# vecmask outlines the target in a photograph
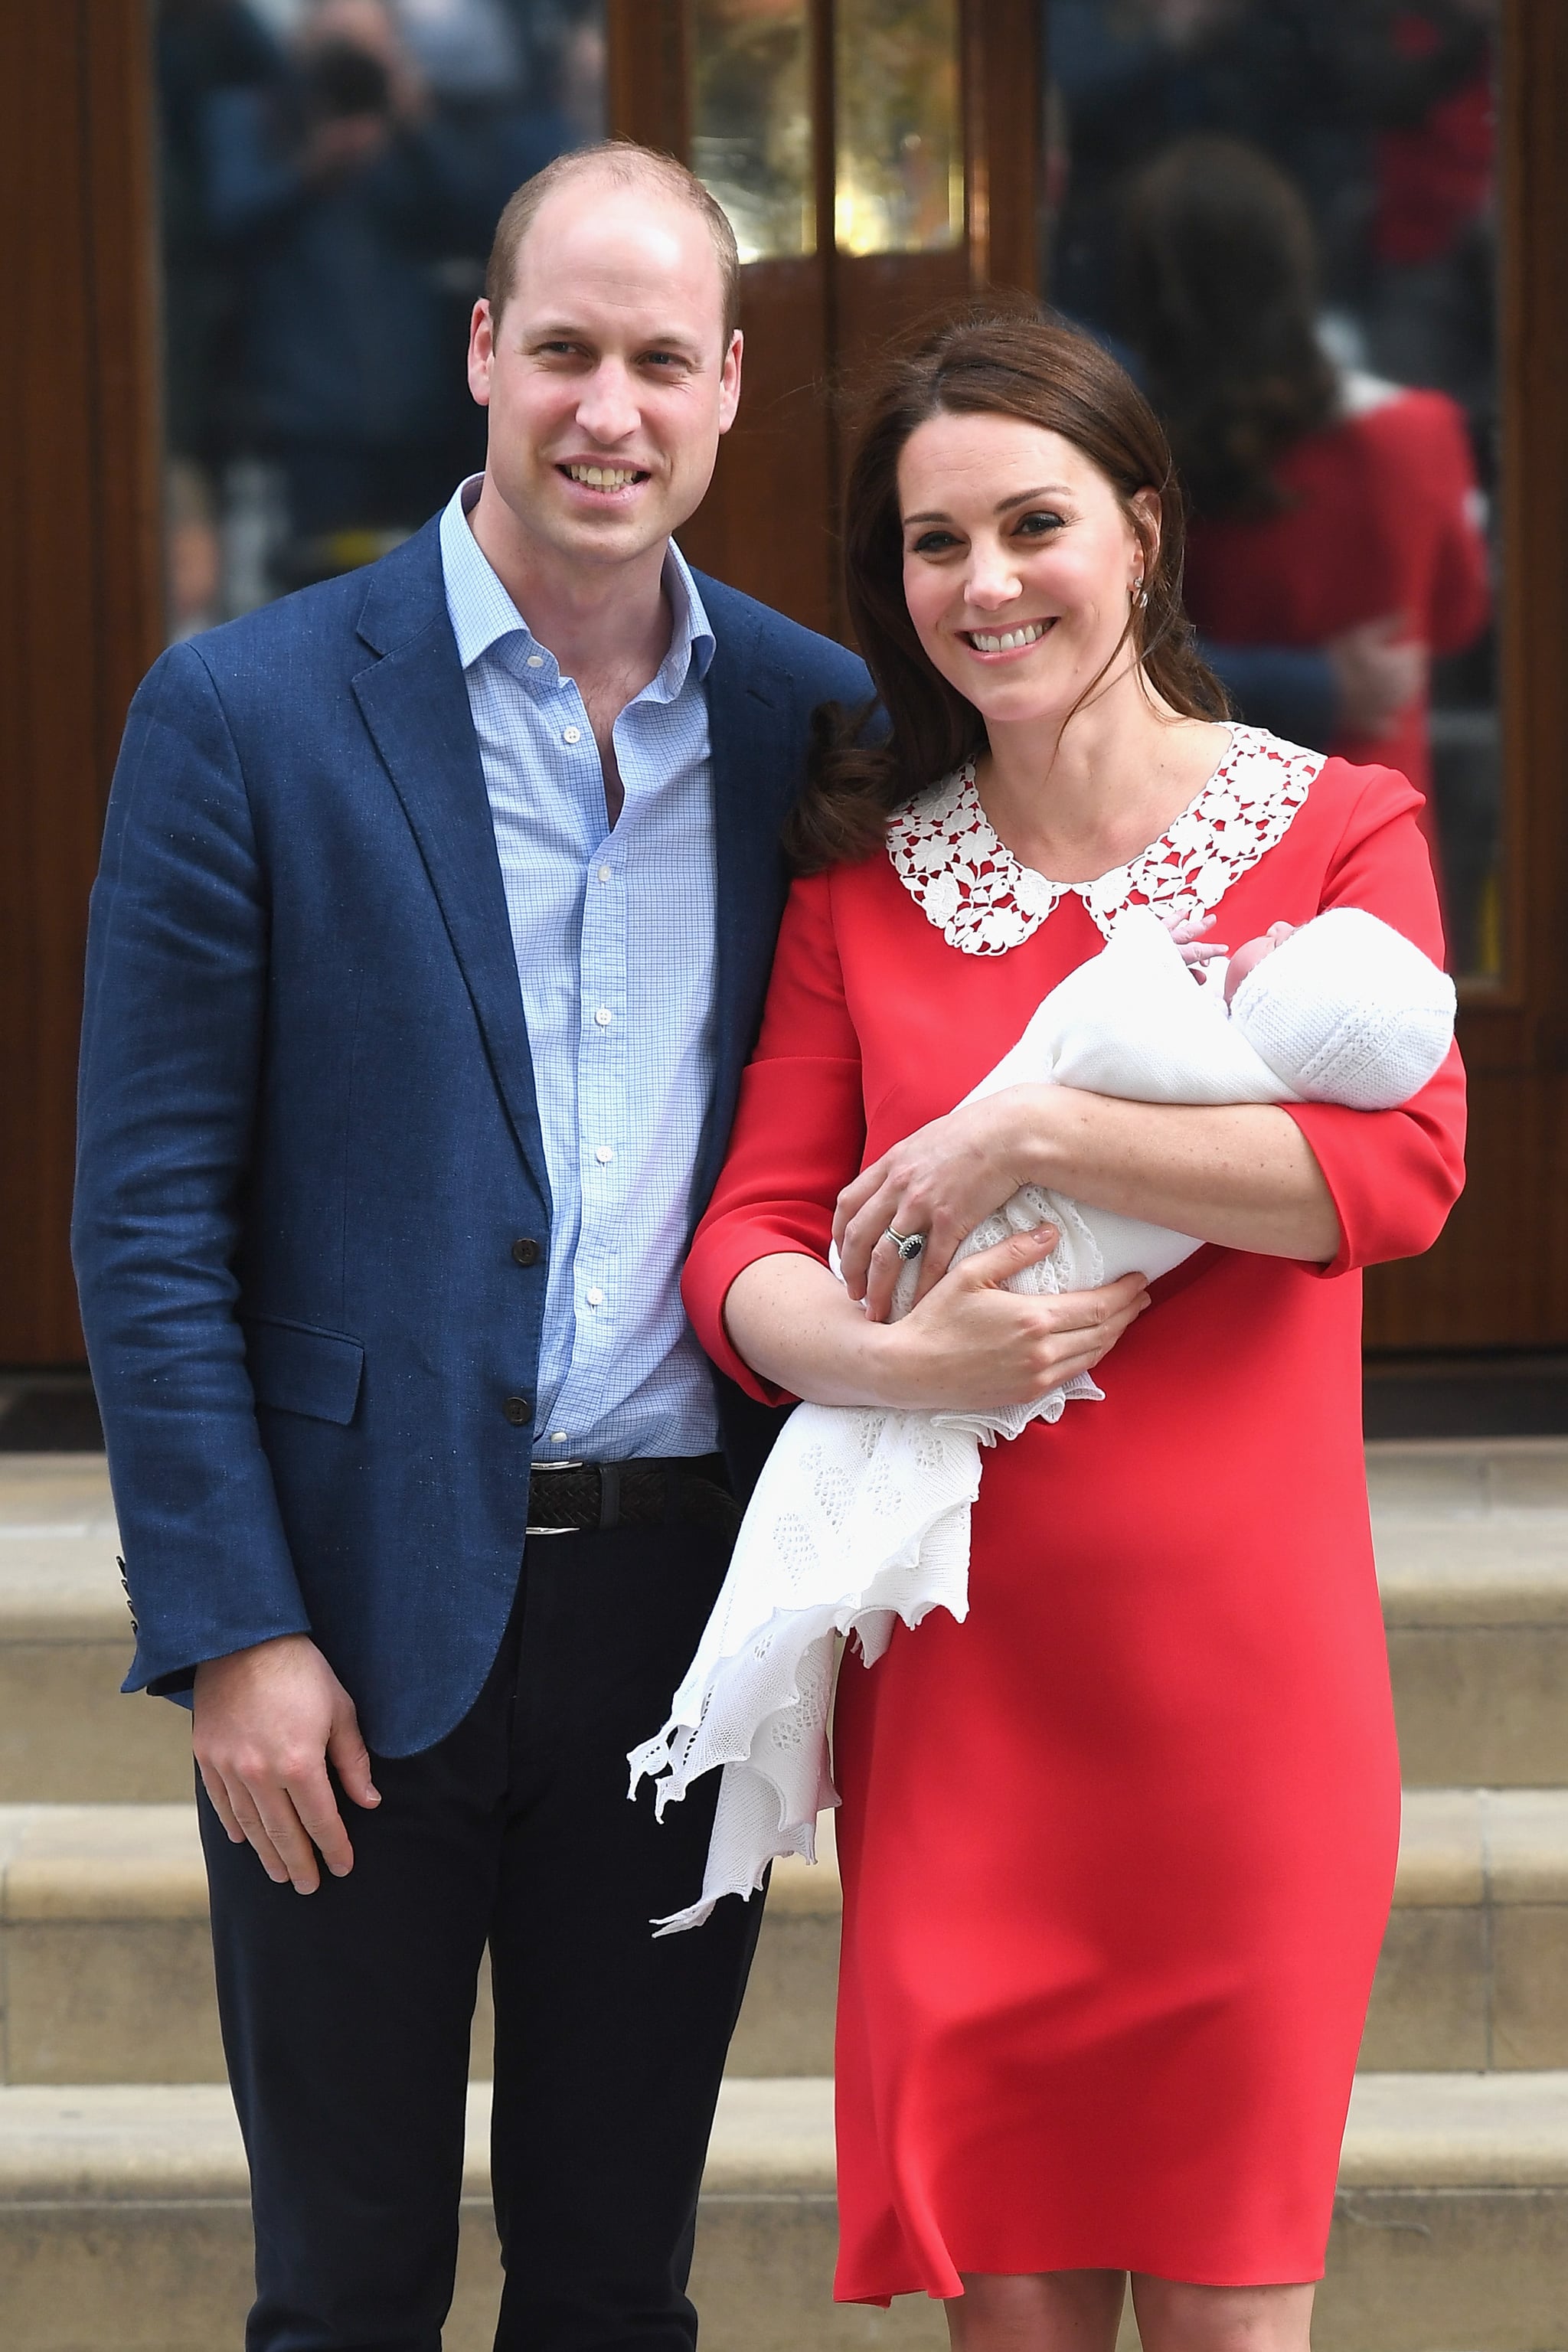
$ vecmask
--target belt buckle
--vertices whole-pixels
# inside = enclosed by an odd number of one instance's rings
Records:
[[[534,1475],[581,1470],[592,1466],[584,1460],[552,1460],[534,1463],[531,1465],[531,1483]],[[583,1530],[574,1528],[529,1525],[525,1526],[525,1537],[554,1537],[577,1534]]]

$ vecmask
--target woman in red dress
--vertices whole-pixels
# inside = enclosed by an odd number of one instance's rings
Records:
[[[1352,649],[1373,624],[1425,656],[1449,656],[1475,642],[1489,617],[1489,584],[1483,513],[1463,411],[1442,392],[1408,389],[1332,363],[1319,342],[1317,262],[1311,222],[1295,186],[1261,152],[1233,140],[1202,135],[1174,144],[1141,176],[1130,208],[1126,255],[1129,307],[1138,324],[1151,398],[1165,420],[1194,512],[1187,537],[1184,600],[1196,625],[1217,644]],[[1428,698],[1425,658],[1415,658],[1408,700],[1372,735],[1346,715],[1329,747],[1344,758],[1387,762],[1431,798]]]
[[[759,1397],[954,1409],[1020,1402],[1106,1357],[1105,1396],[987,1454],[973,1521],[969,1620],[936,1615],[840,1675],[834,1734],[845,1907],[837,2050],[841,2300],[942,2296],[962,2352],[1110,2352],[1129,2273],[1147,2352],[1300,2352],[1327,2238],[1340,2139],[1396,1859],[1399,1780],[1360,1446],[1359,1265],[1426,1247],[1458,1188],[1463,1079],[1456,1058],[1406,1109],[1143,1107],[1064,1089],[1019,1088],[951,1110],[1131,904],[1209,915],[1232,942],[1339,903],[1367,908],[1436,952],[1437,908],[1410,784],[1225,724],[1177,604],[1181,524],[1161,429],[1131,383],[1099,347],[1067,331],[1017,319],[952,327],[900,369],[873,415],[851,478],[847,552],[854,623],[892,722],[887,745],[828,757],[795,828],[801,864],[728,1166],[694,1245],[686,1287],[696,1325],[718,1361]],[[1173,1227],[1213,1244],[1149,1294],[1137,1275],[1095,1293],[1026,1298],[1002,1286],[1050,1236],[1022,1236],[945,1271],[957,1240],[1026,1181]],[[921,1299],[904,1321],[885,1320],[901,1241],[924,1236]],[[837,1226],[847,1286],[825,1264]]]

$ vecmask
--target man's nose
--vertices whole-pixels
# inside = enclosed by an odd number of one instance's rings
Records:
[[[576,421],[583,430],[603,446],[611,446],[626,438],[637,429],[641,415],[626,371],[616,363],[602,362],[584,387],[576,410]]]

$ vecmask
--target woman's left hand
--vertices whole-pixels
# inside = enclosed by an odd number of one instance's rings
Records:
[[[901,1261],[889,1233],[923,1236],[917,1296],[921,1298],[947,1270],[962,1240],[1031,1178],[1026,1141],[1040,1121],[1040,1097],[1050,1089],[1007,1087],[921,1128],[864,1171],[837,1198],[833,1233],[849,1297],[865,1302],[873,1320],[886,1321]]]

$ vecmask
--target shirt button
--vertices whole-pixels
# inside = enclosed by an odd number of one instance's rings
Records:
[[[596,1286],[589,1288],[585,1294],[586,1301],[591,1307],[597,1307],[603,1304],[605,1296],[602,1290]]]
[[[532,1406],[528,1399],[520,1395],[514,1395],[506,1399],[503,1409],[508,1423],[514,1427],[525,1426],[532,1418]]]
[[[536,669],[543,667],[543,656],[536,652],[526,656],[526,666],[531,669]]]
[[[575,745],[581,739],[581,730],[574,726],[568,726],[563,731],[563,740],[568,744]]]
[[[550,1433],[550,1443],[556,1444],[565,1444],[568,1441],[568,1433],[563,1430],[558,1430]]]
[[[540,1243],[535,1239],[524,1237],[514,1240],[510,1249],[510,1255],[515,1264],[521,1267],[529,1268],[538,1264],[542,1254]]]
[[[615,1157],[614,1148],[606,1144],[602,1144],[595,1148],[595,1159],[601,1165],[609,1165]]]
[[[597,870],[597,878],[603,883],[607,883],[612,879],[613,868],[607,864],[602,864]]]
[[[594,1019],[596,1025],[602,1029],[609,1027],[613,1019],[613,1014],[610,1009],[601,1005],[595,1011]]]

